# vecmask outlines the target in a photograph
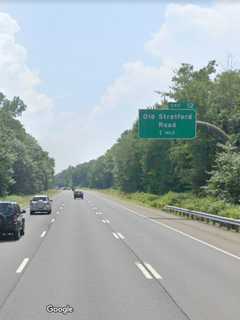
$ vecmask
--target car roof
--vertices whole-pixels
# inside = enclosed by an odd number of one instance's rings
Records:
[[[49,197],[46,195],[37,195],[33,196],[34,198],[37,197]]]
[[[14,205],[18,203],[14,201],[0,201],[0,203],[13,204],[14,204]]]

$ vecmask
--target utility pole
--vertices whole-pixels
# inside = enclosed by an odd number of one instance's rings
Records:
[[[220,128],[215,125],[208,122],[197,120],[197,123],[198,127],[204,127],[208,129],[210,131],[217,134],[217,135],[221,137],[224,143],[230,142],[231,144],[230,139],[230,137]]]

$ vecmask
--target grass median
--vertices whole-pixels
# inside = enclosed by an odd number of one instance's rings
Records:
[[[1,202],[2,201],[14,201],[18,203],[22,208],[29,206],[29,203],[32,198],[35,195],[6,195],[8,196],[0,197]],[[51,196],[52,197],[62,191],[60,190],[51,189],[47,191],[44,191],[38,194],[47,194],[51,200]]]

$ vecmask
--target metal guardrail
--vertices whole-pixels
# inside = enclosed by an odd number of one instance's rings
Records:
[[[221,227],[225,227],[228,229],[233,229],[239,232],[240,230],[240,220],[225,217],[211,214],[203,212],[197,211],[181,208],[174,206],[167,205],[166,207],[165,205],[165,209],[170,212],[175,212],[183,215],[189,217],[189,218],[207,222],[208,224],[210,221],[214,224],[218,224]]]

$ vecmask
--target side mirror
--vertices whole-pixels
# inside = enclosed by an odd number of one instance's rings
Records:
[[[50,198],[50,202],[53,202],[52,198],[51,200]]]
[[[26,213],[26,210],[21,210],[22,215],[23,214]]]

